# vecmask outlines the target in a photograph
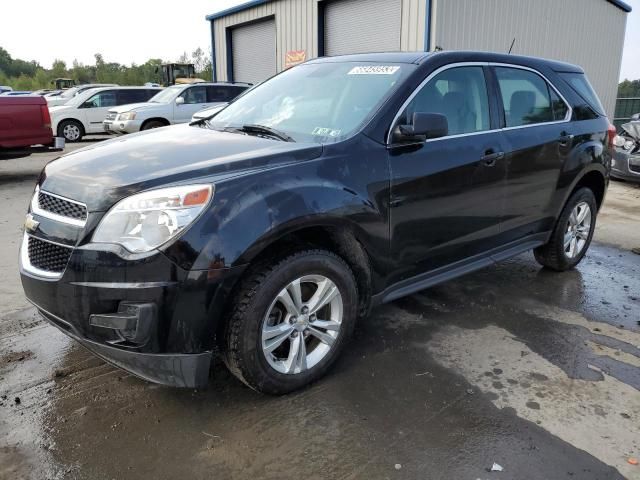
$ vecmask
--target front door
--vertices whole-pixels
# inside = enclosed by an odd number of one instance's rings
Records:
[[[184,123],[190,121],[193,115],[193,114],[210,106],[207,100],[207,92],[205,86],[194,86],[186,89],[180,96],[184,99],[184,103],[175,105],[174,112],[174,123]]]
[[[104,131],[102,122],[107,114],[109,109],[117,105],[117,98],[115,90],[108,90],[97,93],[87,100],[83,105],[86,121],[85,123],[86,133],[101,133]]]
[[[501,134],[496,129],[495,100],[489,95],[486,81],[487,65],[452,65],[437,73],[418,89],[400,116],[397,123],[408,123],[414,112],[440,113],[447,117],[449,131],[447,136],[411,145],[391,145],[389,149],[391,172],[391,244],[398,267],[394,283],[482,253],[496,246],[503,212],[504,186],[506,171]]]

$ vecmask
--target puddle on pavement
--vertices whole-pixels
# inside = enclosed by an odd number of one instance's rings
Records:
[[[30,356],[0,365],[1,393],[21,397],[21,404],[0,406],[0,464],[36,478],[136,479],[143,478],[212,478],[278,478],[285,472],[310,478],[486,478],[485,468],[495,461],[506,468],[505,478],[534,479],[573,475],[577,478],[620,478],[610,465],[633,478],[624,456],[639,453],[638,369],[640,330],[637,322],[640,260],[617,256],[618,250],[597,247],[579,270],[556,275],[539,269],[528,255],[380,308],[359,325],[354,340],[329,376],[309,389],[284,397],[265,397],[247,389],[219,366],[208,391],[178,390],[152,385],[104,364],[52,327],[39,325],[28,312],[13,323],[0,324],[0,353],[32,352]]]

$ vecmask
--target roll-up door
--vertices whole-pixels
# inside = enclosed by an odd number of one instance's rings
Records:
[[[243,26],[233,28],[231,32],[233,61],[233,81],[246,82],[256,84],[276,74],[276,30],[274,18]]]
[[[401,15],[401,0],[336,0],[327,3],[325,8],[324,39],[325,55],[340,55],[344,54],[391,51],[400,51]]]

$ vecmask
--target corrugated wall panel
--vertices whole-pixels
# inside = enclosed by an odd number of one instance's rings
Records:
[[[284,58],[287,51],[296,50],[306,50],[308,59],[318,56],[318,0],[273,0],[273,1],[214,20],[215,33],[216,59],[216,73],[218,80],[227,80],[226,28],[247,22],[253,21],[262,17],[274,15],[276,20],[277,66],[278,72],[284,68]],[[424,50],[424,45],[426,6],[427,0],[401,0],[401,14],[400,49],[406,51]]]
[[[516,37],[513,53],[561,60],[580,65],[585,69],[608,114],[613,115],[621,62],[627,13],[603,0],[473,0],[436,0],[434,30],[431,35],[436,45],[446,50],[475,50],[507,52],[512,41]]]

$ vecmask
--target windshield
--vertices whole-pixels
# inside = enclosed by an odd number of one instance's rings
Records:
[[[338,62],[300,65],[282,73],[248,91],[210,120],[210,127],[215,129],[238,128],[248,125],[259,125],[269,127],[292,137],[295,141],[323,143],[336,142],[346,138],[356,131],[378,108],[396,87],[416,67],[409,64],[386,64],[358,62]]]
[[[97,90],[92,88],[93,89],[88,89],[80,93],[75,96],[65,104],[67,106],[78,107],[82,104],[91,96],[98,92]]]
[[[66,90],[60,95],[60,97],[65,98],[71,98],[75,96],[79,89],[78,87],[74,87]]]
[[[182,86],[172,86],[164,89],[151,98],[148,102],[157,103],[168,103],[184,89]]]

